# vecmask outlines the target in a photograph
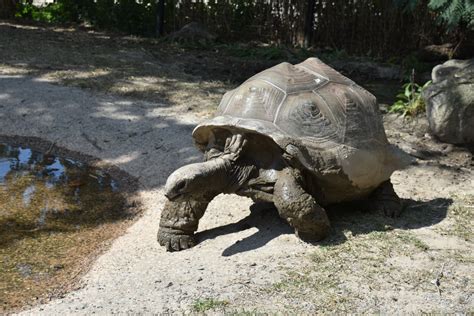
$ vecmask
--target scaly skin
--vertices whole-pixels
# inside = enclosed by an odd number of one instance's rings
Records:
[[[177,202],[167,201],[164,206],[161,216],[160,225],[157,238],[160,245],[165,247],[167,251],[177,251],[187,249],[192,247],[196,244],[194,234],[198,227],[199,220],[204,214],[208,203],[191,201]]]
[[[279,173],[279,177],[275,185],[274,192],[274,203],[281,217],[287,221],[295,230],[295,234],[301,239],[305,241],[319,241],[328,235],[330,228],[330,223],[325,210],[319,205],[313,197],[304,190],[302,186],[303,182],[302,176],[297,169],[287,168]]]

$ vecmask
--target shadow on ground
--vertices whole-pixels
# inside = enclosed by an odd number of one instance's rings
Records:
[[[193,145],[191,134],[196,122],[196,117],[186,112],[176,111],[171,112],[159,104],[114,97],[101,94],[95,95],[83,90],[58,86],[36,79],[23,76],[0,76],[0,134],[38,137],[51,143],[46,148],[66,148],[70,151],[86,153],[116,166],[137,178],[146,189],[157,188],[164,184],[167,176],[176,168],[182,165],[202,159],[202,156]]]
[[[350,231],[353,235],[368,234],[375,231],[385,231],[395,229],[408,230],[431,226],[440,222],[446,217],[448,209],[453,201],[449,199],[440,198],[427,201],[417,201],[409,199],[403,200],[404,210],[399,218],[391,218],[375,211],[363,211],[355,205],[339,205],[328,208],[328,213],[332,226],[330,235],[324,240],[314,244],[329,246],[344,243],[347,239],[344,232]],[[270,204],[253,204],[250,210],[251,214],[238,222],[200,232],[196,235],[199,241],[213,239],[220,235],[231,234],[254,227],[259,230],[250,236],[238,241],[224,250],[222,256],[229,256],[253,250],[263,246],[273,239],[285,234],[293,234],[293,230],[284,220],[279,217],[275,208]]]

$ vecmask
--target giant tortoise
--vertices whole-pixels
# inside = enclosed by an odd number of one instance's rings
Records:
[[[166,202],[161,217],[158,241],[170,251],[186,249],[195,245],[194,234],[209,202],[220,193],[233,193],[251,198],[257,202],[261,201],[273,203],[279,213],[295,230],[296,236],[306,241],[317,241],[325,237],[331,228],[324,206],[347,201],[369,200],[372,206],[382,210],[389,216],[397,216],[401,210],[401,203],[390,181],[392,172],[407,165],[408,159],[400,150],[388,143],[383,126],[376,99],[373,95],[316,58],[310,58],[297,65],[282,63],[255,75],[233,90],[226,93],[219,106],[215,117],[200,124],[193,131],[194,142],[204,154],[205,161],[184,166],[173,172],[167,180],[165,187]]]

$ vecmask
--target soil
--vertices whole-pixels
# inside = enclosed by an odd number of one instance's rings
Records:
[[[213,50],[188,49],[163,43],[72,28],[66,29],[2,22],[0,29],[0,134],[40,138],[55,143],[58,147],[92,156],[125,172],[140,182],[137,192],[144,209],[143,215],[118,238],[81,279],[79,288],[43,304],[23,309],[25,314],[158,313],[302,313],[307,314],[331,312],[386,313],[470,313],[474,312],[473,272],[473,241],[474,177],[472,152],[467,148],[440,143],[429,135],[425,118],[407,119],[384,113],[384,122],[388,138],[416,159],[409,169],[395,172],[392,178],[396,192],[404,199],[404,211],[399,219],[391,219],[357,205],[329,211],[332,228],[331,237],[315,245],[300,242],[272,208],[262,205],[252,205],[251,200],[231,195],[220,195],[214,200],[200,223],[198,235],[199,244],[191,250],[168,254],[155,240],[163,200],[162,186],[168,175],[178,166],[201,160],[201,155],[192,144],[191,131],[199,121],[211,115],[223,93],[270,63],[229,56]]]

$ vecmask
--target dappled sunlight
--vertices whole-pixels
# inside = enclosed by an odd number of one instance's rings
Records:
[[[155,103],[124,98],[118,98],[107,95],[95,96],[86,91],[56,86],[33,78],[19,78],[6,76],[2,81],[4,98],[0,110],[0,115],[5,118],[2,124],[2,133],[24,136],[37,136],[54,141],[54,145],[63,146],[71,150],[84,151],[112,165],[119,166],[124,170],[138,176],[143,184],[150,188],[162,185],[171,171],[184,164],[201,160],[203,155],[193,146],[191,134],[193,127],[198,123],[198,117],[186,111],[176,116],[179,110],[172,111]]]
[[[20,24],[16,23],[12,23],[8,22],[0,21],[0,26],[14,27],[19,29],[30,30],[39,30],[40,28],[41,27],[30,25]]]
[[[212,201],[199,224],[196,236],[198,243],[193,249],[171,254],[156,242],[160,216],[166,201],[163,187],[169,175],[180,166],[204,160],[203,155],[193,143],[192,130],[205,118],[214,114],[223,94],[258,72],[286,59],[289,63],[318,52],[312,49],[300,54],[292,50],[268,46],[260,54],[254,50],[263,43],[248,43],[231,53],[235,46],[224,44],[190,48],[157,40],[84,30],[80,27],[24,27],[11,23],[0,23],[0,47],[0,142],[36,145],[45,156],[70,157],[105,172],[98,174],[91,169],[79,181],[61,182],[56,195],[45,185],[32,186],[32,177],[11,177],[8,181],[18,189],[17,193],[6,192],[0,184],[0,197],[12,203],[0,215],[15,216],[14,206],[28,206],[26,233],[44,243],[31,251],[41,253],[37,262],[7,263],[15,275],[33,282],[68,269],[69,263],[47,255],[48,249],[58,236],[72,231],[80,241],[68,260],[81,252],[95,256],[90,240],[111,233],[112,239],[122,234],[84,277],[84,287],[28,312],[48,314],[135,312],[189,313],[188,305],[198,297],[227,295],[232,308],[260,308],[263,313],[315,313],[327,310],[376,313],[398,311],[411,302],[435,312],[438,305],[459,302],[462,294],[469,293],[467,278],[471,261],[473,198],[466,193],[472,191],[472,163],[462,150],[455,160],[452,152],[437,150],[440,154],[391,175],[395,190],[403,200],[404,209],[399,218],[386,217],[383,212],[371,211],[360,201],[345,205],[324,205],[331,223],[331,232],[326,239],[311,245],[298,239],[293,228],[281,218],[272,203],[255,203],[249,198],[221,193]],[[95,183],[106,183],[109,203],[122,202],[115,194],[112,179],[127,179],[127,191],[145,211],[135,224],[115,232],[110,229],[115,220],[99,209],[102,198],[92,199],[79,207],[73,203],[80,190],[101,191]],[[431,143],[421,122],[392,118],[401,124],[385,121],[389,142],[412,148],[418,142]],[[399,82],[376,81],[365,85],[384,102],[390,103]],[[431,282],[446,262],[446,277],[441,281],[442,297]],[[68,161],[59,158],[45,168],[54,175]],[[36,198],[48,193],[56,200],[42,208]],[[86,225],[76,223],[76,213],[92,215]],[[266,58],[267,48],[281,54],[278,58]],[[84,226],[97,230],[81,240]],[[7,252],[8,257],[19,248],[12,242]],[[71,273],[72,277],[63,282],[68,285],[79,274]],[[47,299],[60,295],[71,288],[65,288]],[[89,263],[78,262],[86,270]],[[6,228],[0,235],[13,233]],[[70,217],[56,221],[61,214]],[[95,185],[82,184],[87,180]]]
[[[3,70],[5,74],[26,74],[34,76],[42,81],[77,87],[89,90],[115,94],[134,99],[145,100],[157,103],[163,107],[178,106],[184,111],[192,111],[206,116],[213,112],[217,106],[223,93],[256,72],[255,67],[262,69],[254,63],[247,63],[234,58],[231,72],[225,71],[215,65],[224,65],[230,62],[217,51],[205,51],[196,59],[195,52],[184,50],[178,46],[159,42],[153,39],[146,39],[130,36],[117,38],[100,32],[91,31],[85,32],[79,29],[37,26],[31,28],[4,22],[0,27],[0,40],[11,44],[0,47],[0,54],[8,70]]]
[[[130,162],[138,158],[140,154],[139,152],[134,152],[124,155],[111,159],[112,158],[106,159],[108,158],[103,159],[105,163],[106,163],[118,166],[129,163]]]
[[[17,65],[13,66],[0,63],[0,75],[6,75],[10,76],[15,75],[21,77],[21,75],[27,75],[31,73],[31,69],[28,69],[26,65]]]
[[[97,117],[100,118],[100,117],[117,119],[122,120],[130,120],[128,121],[136,120],[140,120],[141,116],[131,114],[130,112],[122,112],[123,110],[122,111],[123,106],[119,104],[107,102],[108,103],[103,103],[101,108],[99,108],[99,111],[92,114],[93,117]],[[128,104],[124,106],[130,106],[130,104]]]
[[[49,80],[62,80],[67,79],[71,80],[84,79],[91,79],[96,78],[102,76],[110,75],[110,71],[106,69],[97,68],[90,70],[64,70],[53,72],[49,72],[42,75],[37,78]]]

